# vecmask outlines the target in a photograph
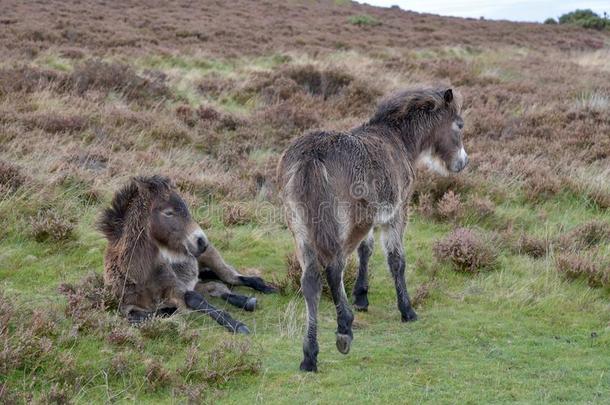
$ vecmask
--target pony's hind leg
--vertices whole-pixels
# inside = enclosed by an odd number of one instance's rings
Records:
[[[216,308],[207,302],[203,296],[198,291],[187,291],[184,296],[185,304],[190,308],[196,311],[204,313],[208,315],[230,331],[234,333],[240,333],[247,334],[250,332],[246,325],[234,319],[226,312]]]
[[[195,290],[204,295],[221,298],[230,304],[247,311],[252,311],[256,308],[257,302],[256,297],[248,297],[233,293],[225,284],[218,282],[205,282],[201,283],[198,283]]]
[[[347,299],[344,288],[343,279],[343,273],[346,261],[342,258],[337,258],[326,269],[326,276],[336,310],[337,318],[336,345],[339,352],[346,354],[349,352],[353,336],[352,329],[352,325],[354,317]]]
[[[322,283],[319,266],[316,255],[313,250],[306,246],[298,251],[298,254],[302,269],[301,288],[305,299],[307,311],[307,328],[303,343],[303,348],[304,358],[300,365],[301,371],[317,371],[317,357],[319,350],[317,339],[317,311],[322,287]]]
[[[413,321],[417,319],[417,316],[411,305],[410,299],[407,290],[405,278],[405,270],[406,264],[403,243],[403,235],[405,224],[404,218],[397,218],[396,220],[384,226],[381,235],[389,269],[394,280],[397,297],[397,303],[401,316],[403,322]]]
[[[368,277],[368,263],[373,251],[374,241],[373,228],[371,230],[364,240],[361,241],[358,248],[359,266],[357,279],[353,289],[354,304],[354,308],[359,311],[367,311],[369,303],[368,300],[368,290],[369,286]]]

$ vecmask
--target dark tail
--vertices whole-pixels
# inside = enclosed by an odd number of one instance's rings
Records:
[[[309,233],[309,240],[315,247],[321,264],[325,266],[333,260],[340,251],[339,225],[336,217],[337,207],[337,202],[328,182],[326,170],[322,161],[315,158],[309,158],[303,162],[294,175],[292,191],[300,205],[299,210],[305,214],[304,220]]]

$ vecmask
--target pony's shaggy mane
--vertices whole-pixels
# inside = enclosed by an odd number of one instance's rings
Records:
[[[453,100],[447,104],[444,99],[445,93],[450,87],[436,87],[434,88],[419,88],[404,90],[389,97],[380,102],[375,113],[368,123],[370,125],[376,125],[383,124],[398,128],[403,126],[407,122],[430,121],[435,119],[429,115],[438,116],[447,113],[456,113],[460,111],[461,107],[461,96],[456,92],[452,90],[453,94]]]
[[[130,182],[115,193],[110,206],[103,211],[98,221],[97,226],[98,230],[104,234],[109,241],[116,241],[122,237],[125,220],[134,200],[141,195],[140,191],[144,188],[153,194],[172,189],[172,185],[169,179],[156,175],[148,177],[141,176],[132,178]]]

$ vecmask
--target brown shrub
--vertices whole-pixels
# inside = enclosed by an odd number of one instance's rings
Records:
[[[56,383],[51,386],[49,390],[43,393],[41,400],[42,403],[45,403],[61,405],[66,405],[72,403],[71,399],[73,396],[73,389],[70,385],[62,383]]]
[[[261,361],[254,353],[248,341],[235,338],[229,338],[224,340],[209,353],[203,374],[203,380],[212,383],[225,383],[235,376],[253,374],[257,374],[261,367]]]
[[[0,185],[6,187],[9,191],[13,191],[20,187],[25,183],[27,179],[19,167],[7,162],[0,160]]]
[[[610,209],[610,191],[605,183],[592,183],[584,181],[582,179],[571,176],[564,176],[564,184],[573,194],[580,196],[584,195],[592,203],[601,209]]]
[[[426,300],[430,297],[431,290],[435,288],[437,284],[435,280],[430,280],[432,281],[427,281],[418,286],[416,290],[411,299],[412,305],[416,307],[421,307]]]
[[[110,363],[109,370],[112,375],[117,376],[122,376],[127,374],[133,367],[131,362],[126,354],[121,352],[114,355]]]
[[[19,311],[4,294],[0,293],[0,375],[5,375],[17,369],[23,369],[26,373],[34,366],[47,357],[54,351],[53,341],[48,337],[55,334],[56,330],[54,323],[46,322],[52,318],[50,314],[39,311],[33,315],[31,312]]]
[[[326,99],[336,95],[346,87],[353,81],[353,76],[335,69],[321,70],[312,65],[305,65],[303,66],[291,66],[281,73],[295,82],[308,93],[315,96],[320,96]]]
[[[438,260],[452,263],[453,267],[456,271],[471,273],[475,273],[482,270],[487,270],[496,266],[498,254],[488,237],[470,229],[464,228],[457,228],[445,237],[434,244],[433,249],[435,256]]]
[[[525,195],[528,201],[537,202],[543,201],[556,195],[562,188],[557,174],[552,172],[549,168],[543,165],[533,163],[530,165],[526,166],[525,180],[523,186]]]
[[[75,284],[64,283],[59,286],[59,292],[66,296],[67,300],[66,315],[70,316],[79,328],[90,326],[95,322],[92,318],[99,317],[99,312],[116,309],[118,305],[118,301],[109,288],[104,285],[103,277],[100,273],[91,272]]]
[[[209,98],[218,98],[224,93],[235,88],[236,87],[236,83],[234,79],[228,78],[216,73],[211,74],[207,75],[197,83],[197,88],[200,93],[205,96]]]
[[[0,95],[16,92],[24,92],[28,93],[43,89],[53,85],[62,85],[66,78],[64,75],[56,71],[27,66],[19,66],[14,68],[0,69]]]
[[[34,217],[30,218],[31,233],[35,240],[39,242],[50,240],[57,242],[64,241],[74,238],[74,232],[75,226],[71,221],[61,217],[58,213],[53,210],[42,210]]]
[[[302,272],[301,267],[295,252],[288,254],[285,259],[287,270],[286,277],[281,280],[274,280],[274,282],[282,292],[293,291],[293,292],[300,291],[301,285],[301,278]],[[351,292],[356,281],[358,270],[358,264],[356,259],[352,255],[347,260],[343,275],[344,286],[347,293]],[[330,298],[332,297],[325,277],[323,275],[322,280],[322,293]]]
[[[304,106],[298,106],[288,102],[276,104],[266,108],[262,113],[262,118],[264,122],[268,123],[275,128],[284,133],[279,136],[288,138],[295,134],[320,125],[320,116],[314,109]]]
[[[156,391],[157,389],[165,387],[171,384],[173,380],[173,376],[171,372],[163,367],[164,366],[154,359],[147,359],[145,362],[146,372],[145,377],[148,388],[152,391]]]
[[[421,194],[428,194],[432,203],[436,203],[449,191],[453,191],[454,193],[465,194],[473,187],[472,180],[467,178],[469,176],[455,175],[442,176],[426,169],[418,170],[416,180],[414,186],[414,191],[413,195],[414,201],[418,202]]]
[[[181,121],[187,125],[187,126],[192,127],[196,125],[197,121],[195,113],[191,107],[187,105],[181,105],[176,108],[176,115],[179,119]]]
[[[452,190],[448,190],[443,196],[437,203],[437,213],[440,219],[453,221],[457,221],[462,215],[463,209],[463,205],[460,198],[459,194],[454,193]]]
[[[221,131],[225,130],[230,131],[234,131],[238,128],[247,124],[247,120],[232,114],[225,113],[220,115],[215,128],[217,131]]]
[[[110,331],[106,338],[108,342],[114,345],[120,346],[130,344],[136,346],[140,346],[140,342],[138,338],[131,329],[123,327],[117,327]]]
[[[164,337],[174,337],[178,335],[179,330],[178,324],[174,320],[170,319],[162,319],[158,317],[153,317],[141,323],[139,327],[140,334],[144,337],[150,339],[158,339]]]
[[[47,132],[54,133],[73,132],[80,131],[86,128],[89,120],[85,117],[77,115],[67,116],[63,116],[46,113],[44,114],[38,114],[26,120],[28,125],[34,128],[39,128]]]
[[[380,90],[362,81],[354,80],[347,87],[337,99],[334,105],[334,107],[339,114],[345,115],[349,114],[355,116],[370,115],[374,109],[378,100],[382,95]]]
[[[219,119],[221,115],[217,110],[212,107],[208,106],[203,106],[202,104],[197,110],[197,114],[200,120],[205,121],[215,121]]]
[[[558,272],[568,279],[573,280],[582,277],[586,278],[590,286],[593,287],[610,286],[610,265],[606,264],[606,266],[597,263],[585,256],[574,253],[562,253],[557,255],[555,261]]]
[[[417,210],[423,217],[430,218],[435,215],[435,210],[432,197],[430,193],[426,192],[419,194],[418,199]]]
[[[140,76],[130,67],[126,65],[118,63],[110,63],[99,60],[93,59],[80,64],[76,66],[69,79],[72,86],[77,93],[82,94],[90,90],[97,90],[109,92],[114,91],[121,93],[129,100],[138,100],[142,101],[166,98],[170,96],[169,88],[160,80],[152,80]]]
[[[301,87],[293,80],[284,76],[280,76],[275,78],[269,83],[260,89],[260,97],[264,103],[270,105],[284,102],[290,99],[300,91]]]
[[[485,197],[474,197],[468,205],[469,210],[474,213],[477,217],[481,219],[491,217],[495,212],[495,206],[493,202],[489,198]]]
[[[593,220],[576,227],[561,237],[559,243],[563,248],[582,249],[587,249],[599,244],[610,241],[610,223],[597,220]]]
[[[549,243],[546,239],[541,239],[522,234],[519,239],[517,243],[517,248],[519,253],[523,253],[534,258],[539,258],[544,256],[547,254],[549,247]]]

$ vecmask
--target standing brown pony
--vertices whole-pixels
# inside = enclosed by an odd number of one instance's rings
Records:
[[[109,241],[106,251],[104,279],[118,299],[120,312],[135,324],[157,314],[171,314],[179,308],[187,307],[207,314],[233,332],[248,333],[248,328],[242,323],[233,319],[229,314],[214,307],[206,301],[202,294],[220,297],[232,304],[247,310],[253,310],[256,305],[256,299],[235,294],[223,284],[209,279],[221,280],[231,285],[246,285],[264,292],[272,292],[274,288],[267,286],[261,278],[243,276],[225,262],[219,253],[208,241],[207,237],[192,217],[184,201],[166,177],[136,177],[114,196],[111,206],[105,210],[97,225]]]
[[[298,258],[303,272],[301,282],[308,313],[307,329],[303,344],[304,358],[300,366],[301,370],[316,371],[318,350],[317,335],[317,309],[321,288],[321,269],[325,273],[336,308],[337,318],[336,346],[341,353],[348,354],[351,345],[353,315],[344,292],[343,273],[346,257],[358,247],[360,262],[358,278],[353,291],[356,309],[366,310],[368,306],[368,261],[372,252],[373,239],[372,228],[377,226],[381,227],[382,241],[389,268],[394,280],[402,322],[417,320],[408,295],[405,280],[405,260],[403,246],[403,237],[406,221],[406,208],[410,198],[414,176],[414,164],[421,159],[427,159],[434,168],[443,172],[459,172],[466,166],[468,159],[463,147],[461,105],[450,89],[425,88],[402,92],[381,103],[369,122],[348,132],[313,132],[296,139],[285,152],[278,165],[278,178],[287,215],[287,222],[294,236]]]

